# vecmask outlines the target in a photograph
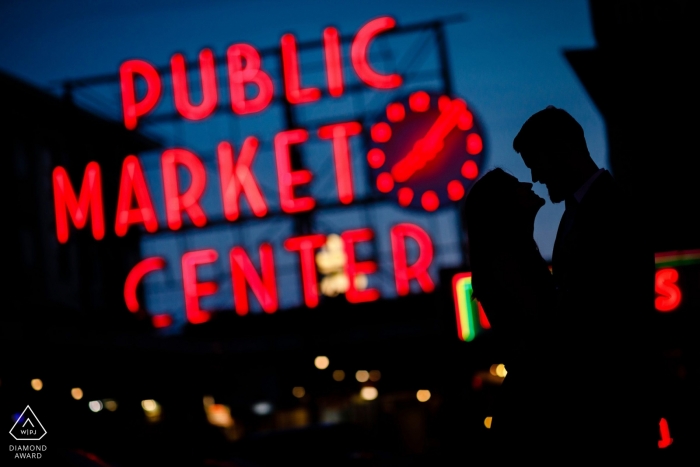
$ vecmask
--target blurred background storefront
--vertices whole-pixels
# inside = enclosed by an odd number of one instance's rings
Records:
[[[499,461],[489,437],[493,399],[507,374],[486,315],[471,298],[467,243],[460,229],[457,207],[479,175],[498,166],[527,181],[530,174],[510,146],[526,117],[550,104],[567,109],[584,127],[592,157],[647,204],[657,263],[655,313],[665,412],[659,435],[659,461],[668,462],[692,453],[698,389],[698,348],[694,333],[700,297],[700,233],[695,223],[699,194],[691,177],[698,173],[687,102],[692,90],[690,58],[695,50],[687,2],[473,2],[317,4],[313,2],[73,2],[30,7],[19,1],[3,5],[0,80],[5,110],[2,150],[9,162],[6,302],[1,314],[0,417],[11,430],[28,404],[46,429],[44,457],[58,465],[189,465],[264,466],[293,461],[313,465],[440,465],[453,459]],[[537,217],[537,242],[548,260],[563,206],[548,204]],[[545,391],[565,369],[542,365],[541,385]],[[594,311],[581,325],[598,326]],[[606,266],[626,270],[612,258]]]

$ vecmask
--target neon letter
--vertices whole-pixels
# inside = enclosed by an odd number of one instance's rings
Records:
[[[338,194],[341,203],[346,204],[351,204],[354,198],[351,159],[348,141],[349,137],[361,133],[361,125],[356,122],[349,122],[329,125],[321,127],[318,131],[319,139],[333,139],[333,148]]]
[[[250,285],[251,290],[258,300],[265,312],[274,313],[278,308],[278,301],[273,253],[271,244],[263,243],[259,249],[262,278],[258,275],[250,259],[242,247],[234,247],[230,253],[234,301],[237,314],[244,315],[249,311],[246,283]]]
[[[193,224],[198,227],[203,227],[206,223],[206,217],[202,209],[199,205],[199,199],[206,188],[206,171],[200,159],[192,152],[182,149],[171,149],[165,151],[162,156],[162,169],[167,221],[171,230],[178,230],[182,224],[181,212],[186,211]],[[191,179],[190,185],[185,193],[180,194],[177,174],[178,164],[186,167],[190,173]]]
[[[661,312],[671,312],[679,306],[682,298],[682,294],[680,289],[677,284],[679,276],[678,271],[673,268],[665,268],[657,271],[655,277],[655,291],[658,295],[655,299],[655,308]]]
[[[201,82],[202,88],[202,99],[200,105],[194,105],[190,103],[186,68],[184,56],[178,53],[172,56],[171,63],[174,97],[175,105],[178,112],[185,118],[192,120],[200,120],[210,115],[216,107],[218,99],[216,76],[213,52],[209,49],[203,49],[199,54]]]
[[[382,75],[373,70],[368,61],[368,53],[370,44],[374,37],[384,31],[391,29],[395,26],[395,20],[390,17],[381,17],[370,21],[360,29],[353,40],[351,48],[351,58],[353,66],[359,78],[368,85],[380,89],[388,89],[397,87],[402,84],[402,78],[399,74]]]
[[[162,269],[165,265],[164,259],[159,257],[151,257],[143,260],[136,264],[131,270],[127,276],[124,288],[124,297],[127,308],[133,313],[139,311],[140,307],[136,292],[138,285],[143,277],[147,274],[154,271]]]
[[[120,67],[120,79],[122,95],[124,124],[127,129],[132,130],[136,128],[139,117],[144,116],[154,108],[160,98],[161,88],[161,81],[157,71],[152,65],[142,60],[130,60],[123,63]],[[146,82],[146,94],[140,102],[136,102],[136,96],[134,74],[142,76]]]
[[[323,33],[327,78],[329,94],[334,97],[342,96],[344,89],[339,34],[337,29],[332,27],[327,27]]]
[[[259,143],[256,137],[247,137],[243,144],[238,161],[234,164],[233,147],[227,142],[220,143],[217,148],[224,213],[227,220],[234,221],[239,218],[239,198],[242,190],[245,194],[252,211],[258,218],[267,215],[267,206],[258,184],[251,170],[251,166],[255,157]]]
[[[292,171],[289,150],[289,145],[302,143],[308,139],[308,131],[301,129],[283,131],[277,134],[274,141],[277,166],[279,193],[282,210],[287,213],[294,213],[308,211],[314,208],[315,204],[315,200],[309,196],[299,198],[295,198],[294,193],[294,187],[298,185],[309,183],[312,178],[312,174],[308,169]]]
[[[197,282],[196,268],[198,265],[212,263],[217,259],[218,255],[216,251],[212,249],[194,251],[185,253],[182,257],[182,276],[185,299],[185,304],[186,316],[189,322],[193,324],[198,324],[206,322],[210,319],[210,312],[200,309],[199,302],[199,297],[214,294],[218,288],[216,282]]]
[[[407,295],[410,291],[410,285],[409,280],[416,279],[424,292],[430,292],[434,290],[434,284],[428,272],[428,270],[433,258],[433,245],[430,237],[427,232],[416,225],[408,223],[402,223],[394,226],[390,232],[392,247],[396,286],[398,295]],[[417,260],[410,266],[407,265],[407,260],[405,240],[406,237],[410,237],[417,242],[419,249],[419,255]]]
[[[296,40],[292,34],[284,34],[281,39],[281,48],[285,89],[286,96],[288,101],[293,104],[297,104],[310,102],[318,100],[321,96],[320,89],[313,87],[301,89],[299,63],[298,58]]]
[[[57,236],[60,243],[67,243],[69,236],[68,213],[77,229],[83,229],[87,222],[88,211],[91,218],[92,233],[96,240],[101,240],[105,234],[100,165],[96,162],[90,162],[86,167],[78,201],[75,192],[65,169],[59,166],[53,170],[53,183],[54,201]]]
[[[368,228],[347,231],[342,233],[341,237],[344,243],[344,248],[347,259],[345,266],[345,271],[348,281],[348,287],[346,293],[347,300],[351,303],[359,303],[377,300],[380,296],[379,290],[375,289],[357,290],[355,286],[355,279],[357,275],[361,273],[368,274],[374,273],[377,269],[377,265],[375,261],[370,261],[356,262],[355,253],[355,243],[369,241],[373,238],[373,231]]]
[[[671,445],[673,440],[670,436],[670,432],[667,420],[662,417],[659,423],[661,439],[657,442],[658,448],[663,449]]]
[[[306,307],[312,308],[316,307],[319,302],[317,278],[314,254],[314,250],[324,245],[326,240],[325,235],[319,234],[289,238],[284,243],[284,247],[289,251],[298,251],[300,258],[300,264],[302,275],[302,282]]]
[[[118,236],[123,237],[127,232],[130,225],[138,223],[143,223],[147,231],[153,233],[158,229],[158,223],[154,210],[150,194],[145,181],[140,162],[137,157],[133,155],[129,155],[123,162],[119,192],[115,225],[115,231]],[[132,200],[132,192],[135,196],[138,207],[131,210]]]
[[[235,44],[228,48],[227,55],[232,110],[239,115],[258,112],[264,110],[273,98],[273,82],[267,73],[261,70],[261,60],[258,51],[253,47],[247,44]],[[245,88],[246,83],[255,84],[258,88],[258,95],[254,98],[246,101]],[[245,67],[242,65],[245,59]]]

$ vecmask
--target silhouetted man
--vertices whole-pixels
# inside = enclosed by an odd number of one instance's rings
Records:
[[[649,378],[651,373],[648,320],[653,310],[654,260],[635,200],[623,193],[609,172],[598,167],[590,157],[582,127],[564,110],[550,106],[528,118],[512,143],[531,172],[532,181],[545,184],[553,203],[565,202],[566,208],[558,229],[552,258],[553,274],[557,290],[556,318],[547,325],[552,364],[542,371],[549,371],[553,391],[549,413],[543,413],[551,422],[551,431],[543,434],[543,443],[564,454],[561,460],[585,457],[600,460],[612,456],[627,459],[655,452],[659,420],[654,409]]]

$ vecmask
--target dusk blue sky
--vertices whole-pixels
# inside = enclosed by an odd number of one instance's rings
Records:
[[[512,141],[524,121],[533,113],[551,104],[568,110],[583,126],[591,155],[599,166],[608,168],[605,130],[603,120],[562,54],[563,50],[595,47],[587,1],[568,1],[422,1],[412,0],[332,2],[324,1],[252,1],[198,0],[111,1],[97,0],[32,1],[6,0],[0,5],[0,69],[40,87],[55,91],[61,80],[118,72],[119,63],[130,58],[141,58],[157,65],[167,65],[173,53],[179,50],[192,60],[203,47],[210,47],[220,56],[232,43],[245,42],[260,48],[278,45],[282,33],[294,32],[299,41],[319,40],[324,26],[334,25],[344,34],[354,34],[362,24],[378,16],[391,15],[402,25],[458,14],[465,15],[465,21],[447,26],[446,30],[455,94],[464,97],[481,119],[489,145],[486,169],[502,167],[520,179],[529,181],[529,172],[512,148]],[[545,258],[549,258],[563,205],[553,205],[548,202],[537,217],[536,238]],[[537,185],[534,190],[547,200],[546,189]],[[116,110],[104,107],[103,113],[112,116]]]

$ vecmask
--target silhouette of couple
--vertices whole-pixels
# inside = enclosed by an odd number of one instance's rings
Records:
[[[530,458],[559,464],[583,460],[624,459],[626,463],[654,452],[659,420],[654,409],[649,320],[653,310],[654,259],[636,201],[624,193],[607,170],[598,168],[590,156],[581,125],[564,110],[550,106],[527,119],[512,144],[532,173],[532,181],[545,184],[552,203],[565,202],[566,208],[557,232],[552,259],[552,273],[540,253],[533,237],[535,215],[546,202],[532,191],[532,184],[520,181],[499,168],[488,172],[473,186],[463,206],[462,217],[468,237],[473,290],[485,311],[496,334],[500,335],[507,372],[493,415],[492,430],[498,451],[508,450],[518,458]]]

